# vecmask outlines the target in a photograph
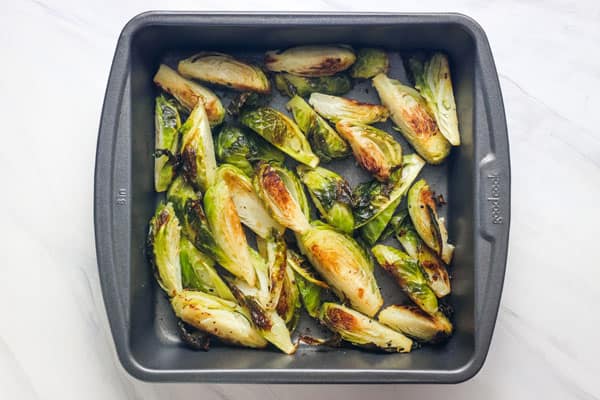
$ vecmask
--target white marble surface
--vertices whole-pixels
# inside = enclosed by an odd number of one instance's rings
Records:
[[[250,1],[109,1],[97,2],[33,0],[25,1],[3,1],[0,16],[0,112],[1,120],[0,175],[2,183],[0,237],[0,399],[226,399],[330,398],[507,399],[600,399],[600,346],[598,342],[600,315],[596,302],[600,296],[600,264],[598,258],[600,170],[600,3],[593,0],[566,2],[560,0],[491,2],[479,0],[400,2],[393,0],[369,3],[351,0],[256,1],[256,10],[455,11],[466,13],[479,21],[488,34],[501,79],[510,134],[513,180],[511,239],[505,290],[490,354],[482,371],[467,383],[451,386],[424,385],[367,387],[347,386],[207,385],[149,384],[131,379],[118,364],[103,307],[97,275],[92,222],[93,170],[98,123],[105,86],[116,40],[123,25],[136,14],[147,9],[245,10]]]

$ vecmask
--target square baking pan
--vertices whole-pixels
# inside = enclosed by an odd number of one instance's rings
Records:
[[[503,284],[507,252],[510,208],[510,173],[508,139],[503,105],[497,74],[488,42],[482,28],[470,18],[456,14],[366,14],[346,13],[324,14],[253,14],[174,12],[148,12],[135,17],[126,25],[118,41],[106,92],[100,125],[96,159],[94,212],[97,258],[104,299],[118,356],[126,370],[137,378],[149,381],[283,383],[448,383],[463,381],[475,375],[484,363],[495,323]],[[207,352],[195,352],[181,343],[176,332],[176,322],[167,300],[158,287],[144,253],[148,222],[160,197],[153,189],[154,99],[158,91],[151,80],[161,62],[171,63],[179,57],[201,50],[219,50],[246,58],[258,58],[267,50],[301,44],[344,43],[355,47],[373,46],[386,48],[391,58],[390,76],[406,82],[406,74],[402,66],[402,54],[415,49],[441,50],[449,55],[457,105],[462,141],[442,166],[427,166],[422,173],[436,191],[443,194],[449,205],[442,209],[456,250],[451,269],[453,291],[449,302],[454,311],[455,333],[445,345],[423,347],[408,354],[379,354],[351,348],[324,349],[301,345],[293,357],[272,350],[258,351],[250,349],[216,346]],[[367,178],[351,159],[332,164],[330,168],[344,172],[353,185]],[[376,268],[377,278],[387,302],[403,301],[399,289]],[[369,82],[362,82],[347,96],[367,101],[377,101],[377,97]],[[304,317],[298,331],[318,330]],[[413,152],[400,135],[394,133],[407,153]],[[275,107],[281,109],[284,99],[276,96]],[[383,126],[391,133],[391,125]]]

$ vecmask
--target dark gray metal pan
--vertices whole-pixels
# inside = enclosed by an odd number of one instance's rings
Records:
[[[507,251],[510,210],[510,173],[508,139],[503,105],[496,71],[485,33],[471,18],[456,14],[249,14],[149,12],[136,17],[127,24],[119,38],[107,87],[98,138],[95,178],[95,229],[98,264],[105,303],[118,355],[125,369],[138,378],[151,381],[333,383],[459,382],[474,376],[484,363],[494,327],[503,284]],[[387,48],[392,58],[391,76],[407,82],[401,59],[401,53],[415,49],[438,49],[447,52],[450,58],[463,142],[442,166],[427,166],[422,174],[437,192],[442,193],[450,205],[444,209],[451,239],[457,246],[451,269],[453,292],[450,302],[454,310],[455,335],[445,345],[422,348],[409,354],[379,354],[348,348],[325,350],[302,345],[294,357],[275,352],[216,346],[208,352],[194,352],[183,345],[176,334],[175,321],[167,301],[157,287],[143,251],[148,221],[159,197],[153,192],[153,103],[156,92],[151,79],[159,64],[198,49],[216,49],[251,58],[269,49],[308,43],[345,43],[357,46],[375,46]],[[367,178],[350,160],[328,165],[344,174],[354,184]],[[401,301],[402,297],[390,279],[377,271],[377,277],[387,302]],[[377,100],[374,91],[366,81],[358,85],[348,96],[361,100]],[[304,318],[300,331],[317,328]],[[396,134],[407,153],[412,152],[407,144]],[[281,108],[283,98],[276,98],[276,107]]]

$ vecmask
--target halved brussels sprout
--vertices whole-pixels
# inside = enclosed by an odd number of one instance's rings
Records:
[[[171,185],[167,193],[167,200],[172,203],[175,211],[181,223],[183,234],[200,250],[220,263],[227,263],[228,257],[226,253],[218,246],[208,225],[202,204],[201,194],[193,189],[185,180],[182,176],[178,176]]]
[[[368,245],[373,246],[382,235],[393,216],[396,209],[402,200],[402,195],[395,200],[374,218],[360,228],[361,237],[366,241]]]
[[[219,162],[231,164],[237,167],[250,177],[254,175],[254,168],[253,163],[260,161],[273,161],[283,163],[285,158],[284,154],[263,139],[252,132],[247,132],[237,126],[227,125],[219,132],[216,142],[216,154]]]
[[[425,60],[418,56],[414,56],[410,58],[408,64],[415,81],[415,86],[427,103],[436,120],[438,126],[441,132],[444,136],[452,145],[456,146],[460,145],[460,136],[458,126],[458,121],[449,65],[446,54],[435,52],[429,60]]]
[[[154,176],[155,190],[158,192],[163,192],[167,190],[176,173],[173,160],[176,153],[179,142],[179,129],[181,125],[180,117],[177,108],[162,95],[156,98],[155,107],[155,155]],[[158,154],[164,152],[168,154]]]
[[[337,304],[328,302],[322,305],[320,313],[320,319],[324,325],[334,332],[340,335],[342,339],[354,345],[361,347],[380,349],[389,352],[410,352],[413,344],[412,340],[400,333],[381,324],[377,321],[347,307]]]
[[[271,163],[260,163],[254,178],[254,184],[256,191],[273,218],[282,225],[296,232],[302,233],[310,228],[308,217],[309,213],[308,203],[302,185],[293,173],[282,166]]]
[[[389,272],[409,298],[415,302],[421,309],[431,315],[433,315],[438,312],[438,301],[436,295],[428,285],[423,273],[416,260],[400,250],[384,245],[376,245],[372,250],[374,256],[383,269]]]
[[[319,159],[313,152],[307,139],[298,126],[288,117],[275,109],[268,107],[262,107],[250,111],[244,112],[240,118],[240,122],[254,131],[276,147],[296,160],[309,166],[314,167],[319,164]]]
[[[250,322],[250,315],[241,307],[235,303],[203,292],[184,290],[171,299],[171,303],[176,315],[188,324],[200,330],[211,334],[226,342],[242,346],[256,348],[264,348],[268,344]]]
[[[354,228],[354,218],[352,212],[352,192],[349,183],[341,176],[334,172],[321,167],[311,169],[300,164],[297,168],[298,175],[307,188],[310,195],[321,216],[331,225],[344,233],[351,234]]]
[[[242,91],[251,91],[263,93],[270,93],[270,82],[264,73],[259,67],[242,62],[229,55],[215,52],[201,52],[179,62],[178,65],[178,72],[185,77],[209,82]]]
[[[241,278],[251,285],[255,285],[256,277],[251,261],[245,234],[233,200],[232,199],[227,183],[223,180],[218,180],[215,184],[210,187],[206,193],[204,199],[204,206],[208,223],[216,244],[228,257],[218,260],[223,267],[236,276]]]
[[[161,64],[154,78],[154,83],[166,92],[172,95],[186,110],[191,111],[196,107],[198,103],[203,104],[211,126],[219,125],[223,120],[225,116],[225,109],[216,94],[209,89],[197,83],[180,76],[176,71],[165,65]]]
[[[150,222],[150,227],[148,235],[148,243],[151,250],[151,260],[157,274],[157,280],[162,289],[171,297],[182,291],[181,266],[179,257],[180,249],[180,237],[181,227],[172,204],[168,203],[166,204],[160,204]]]
[[[322,161],[328,162],[335,158],[343,158],[350,154],[350,147],[330,125],[322,118],[299,96],[294,96],[286,105],[287,109],[291,111],[298,126],[306,135],[315,153],[319,156]]]
[[[433,315],[429,315],[417,307],[410,305],[391,305],[381,311],[378,317],[379,322],[391,328],[417,340],[432,343],[437,343],[446,339],[452,334],[453,328],[452,324],[444,314],[439,312]]]
[[[182,281],[184,289],[196,290],[215,295],[226,300],[236,301],[226,283],[221,278],[214,267],[215,261],[211,258],[198,250],[187,238],[182,237],[180,243],[180,257]]]
[[[356,61],[350,71],[351,77],[361,79],[368,79],[373,77],[380,73],[387,73],[389,66],[389,60],[385,51],[381,49],[373,48],[361,48],[358,52]]]
[[[310,77],[330,76],[347,69],[355,62],[356,58],[353,51],[349,47],[343,46],[328,45],[324,46],[311,45],[309,46],[300,46],[289,48],[285,50],[275,50],[266,52],[264,60],[265,66],[268,70],[276,72],[288,72],[294,75]]]
[[[204,107],[199,103],[192,111],[185,123],[181,127],[182,140],[180,152],[182,163],[182,173],[187,180],[197,189],[205,191],[213,184],[215,177],[215,172],[217,167],[216,162],[212,135],[210,127]]]
[[[298,76],[286,73],[280,73],[275,75],[275,85],[282,95],[290,97],[297,95],[302,97],[306,97],[313,93],[317,92],[332,95],[342,95],[348,92],[352,89],[352,83],[348,76],[344,74],[339,74],[331,76],[319,77],[315,77],[311,78]]]
[[[399,81],[388,78],[385,74],[379,74],[373,80],[373,84],[377,91],[382,103],[390,109],[392,119],[406,139],[429,164],[439,164],[450,154],[451,144],[441,133],[434,118],[431,114],[425,100],[416,90],[408,86],[402,85]]]
[[[292,343],[290,332],[287,327],[284,319],[278,314],[276,310],[267,310],[261,302],[254,295],[245,293],[243,288],[237,283],[233,282],[231,286],[233,292],[238,302],[247,308],[249,312],[250,318],[260,334],[264,338],[282,351],[287,354],[294,354],[298,346]]]
[[[450,281],[446,266],[442,260],[424,243],[415,230],[406,210],[402,210],[393,216],[390,225],[395,233],[396,237],[408,255],[416,259],[424,273],[429,285],[435,293],[437,297],[443,297],[450,293],[451,289]]]
[[[352,120],[360,123],[369,124],[386,121],[390,115],[388,109],[384,106],[376,104],[363,103],[356,100],[319,93],[312,93],[309,99],[309,103],[316,111],[320,115],[325,118],[334,122],[344,119]]]
[[[279,301],[280,296],[283,289],[286,272],[287,260],[286,262],[287,252],[287,246],[281,235],[276,231],[272,231],[271,236],[267,239],[257,239],[257,243],[261,252],[262,249],[263,256],[266,260],[268,279],[268,288],[269,294],[267,302],[263,304],[267,310],[271,310],[275,309]]]
[[[350,120],[341,120],[336,123],[336,128],[340,135],[350,143],[353,152],[356,159],[362,168],[374,175],[379,181],[387,181],[393,171],[402,165],[402,147],[389,133],[371,126]]]
[[[295,252],[288,249],[287,256],[287,266],[294,271],[297,287],[304,306],[308,314],[314,318],[318,318],[318,314],[321,306],[321,295],[322,289],[328,289],[329,287],[326,283],[316,278],[312,272],[308,269],[307,262],[304,258]]]
[[[451,261],[454,249],[454,246],[448,243],[448,235],[444,220],[438,217],[436,204],[429,186],[425,180],[421,179],[412,186],[408,193],[408,211],[416,231],[426,244],[448,265]]]
[[[266,238],[270,236],[274,230],[279,233],[283,232],[285,228],[278,223],[270,216],[263,203],[256,193],[250,178],[246,175],[238,168],[227,164],[223,164],[217,170],[217,180],[223,180],[227,185],[241,222],[261,238]]]
[[[361,247],[354,239],[339,232],[323,223],[316,221],[311,228],[299,236],[299,245],[302,252],[325,280],[329,283],[336,294],[342,299],[347,299],[354,308],[370,316],[375,315],[384,302],[382,298],[373,273],[373,265]]]
[[[425,163],[420,157],[415,154],[411,154],[403,157],[403,161],[402,168],[393,172],[388,182],[380,182],[375,180],[358,185],[353,192],[355,228],[360,227],[371,221],[406,193],[412,183],[416,178],[423,167]]]
[[[300,317],[300,310],[301,306],[300,297],[300,293],[298,288],[294,270],[288,265],[286,265],[285,272],[285,278],[283,282],[283,287],[276,308],[277,313],[283,318],[290,332],[293,332],[297,324]]]

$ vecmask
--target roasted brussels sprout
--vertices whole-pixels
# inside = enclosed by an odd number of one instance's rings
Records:
[[[436,204],[429,186],[425,180],[421,179],[410,188],[407,199],[408,205],[408,211],[411,219],[416,231],[426,244],[448,265],[451,261],[454,249],[454,246],[448,243],[448,235],[444,220],[438,216]]]
[[[228,263],[229,257],[217,244],[209,227],[207,219],[202,205],[202,201],[200,193],[195,191],[181,176],[178,176],[171,185],[167,193],[167,200],[172,203],[177,216],[181,223],[183,234],[201,251],[221,263]]]
[[[328,302],[323,304],[320,311],[320,319],[324,325],[334,332],[340,335],[342,339],[354,345],[367,348],[378,349],[389,352],[411,352],[413,341],[401,333],[387,327],[363,314],[338,304]]]
[[[313,77],[330,76],[347,69],[355,62],[356,57],[351,49],[345,46],[339,46],[330,45],[326,46],[300,46],[289,48],[285,50],[275,50],[266,52],[264,60],[265,66],[268,70],[276,72],[287,72],[297,76]]]
[[[158,71],[154,77],[154,83],[166,92],[172,95],[177,101],[181,103],[186,110],[192,111],[199,102],[203,104],[211,126],[219,125],[223,120],[225,116],[225,109],[217,96],[209,89],[197,83],[184,78],[168,66],[161,64]]]
[[[302,252],[320,274],[331,286],[334,292],[342,299],[347,299],[354,308],[370,316],[375,315],[384,302],[373,274],[373,265],[361,247],[354,239],[339,232],[323,223],[316,221],[311,228],[299,236],[299,245]]]
[[[373,247],[372,251],[375,258],[382,268],[389,272],[409,298],[415,302],[422,310],[431,315],[433,315],[438,312],[438,301],[436,295],[429,286],[417,261],[403,252],[390,246],[380,244]]]
[[[286,265],[285,272],[285,278],[283,282],[283,287],[276,308],[277,313],[283,318],[290,332],[293,332],[297,324],[300,317],[300,309],[301,307],[300,294],[297,283],[294,270],[288,265]]]
[[[240,122],[257,133],[276,147],[296,160],[309,166],[314,167],[319,164],[319,159],[313,152],[307,139],[300,129],[291,119],[275,109],[268,107],[262,107],[253,110],[244,112],[241,116]]]
[[[390,222],[396,209],[402,200],[402,196],[400,196],[390,204],[374,218],[360,228],[361,237],[366,241],[368,245],[373,246],[381,236]]]
[[[227,257],[224,257],[218,261],[222,266],[234,275],[241,278],[249,284],[254,286],[256,279],[254,270],[252,267],[245,234],[233,200],[229,191],[227,183],[223,180],[219,180],[207,190],[204,199],[204,207],[206,211],[206,216],[210,230],[217,245]]]
[[[150,222],[150,227],[148,237],[148,243],[151,254],[151,261],[154,266],[158,282],[161,287],[169,296],[173,296],[182,291],[181,269],[180,258],[180,245],[181,227],[172,204],[168,203],[159,205],[154,216]]]
[[[163,192],[167,190],[176,173],[173,160],[176,153],[179,142],[179,129],[181,125],[180,117],[177,108],[162,95],[156,98],[155,107],[155,155],[154,176],[155,190],[158,192]],[[160,154],[162,152],[167,154]]]
[[[217,170],[217,180],[223,180],[227,185],[239,216],[242,223],[250,229],[257,235],[262,238],[266,238],[270,236],[274,230],[280,233],[284,231],[284,227],[279,224],[270,216],[263,203],[258,196],[249,177],[242,172],[239,168],[226,164],[222,164]]]
[[[357,59],[350,71],[350,76],[354,78],[363,79],[368,79],[373,77],[380,73],[387,73],[389,66],[389,60],[385,51],[381,49],[373,48],[363,48],[358,50]]]
[[[171,299],[171,303],[176,315],[188,324],[200,330],[211,334],[226,342],[242,346],[256,348],[263,348],[268,344],[251,324],[249,313],[234,302],[217,297],[203,292],[184,290]]]
[[[280,296],[283,289],[286,272],[287,263],[286,259],[287,255],[287,246],[281,235],[277,231],[273,231],[268,239],[264,239],[258,240],[259,248],[263,247],[266,261],[268,277],[268,285],[269,293],[268,300],[264,305],[267,310],[271,310],[275,309],[279,301]]]
[[[280,224],[296,232],[302,233],[310,228],[308,217],[309,213],[308,203],[302,185],[293,173],[282,166],[271,163],[260,163],[254,178],[254,184],[256,191],[273,218]]]
[[[306,260],[294,251],[288,249],[287,256],[287,265],[295,272],[295,278],[300,296],[303,304],[308,314],[314,318],[318,318],[318,314],[321,306],[321,293],[323,289],[328,289],[329,287],[326,283],[316,278],[312,272],[308,268]]]
[[[213,259],[199,251],[187,238],[182,237],[180,243],[180,257],[182,281],[184,289],[200,291],[214,295],[226,300],[236,301],[226,283],[221,278],[214,267],[215,263]]]
[[[340,158],[345,157],[350,154],[350,147],[330,125],[322,118],[299,96],[295,96],[287,103],[286,107],[291,111],[298,126],[307,136],[314,152],[319,156],[322,161],[328,162],[335,158]]]
[[[298,175],[307,188],[310,195],[321,216],[332,226],[344,233],[351,234],[354,228],[354,219],[352,211],[352,192],[349,183],[341,176],[334,172],[321,167],[317,167],[313,169],[300,165],[297,168]]]
[[[204,107],[199,103],[192,111],[187,120],[181,127],[182,140],[180,152],[183,176],[197,189],[205,191],[213,184],[217,167],[216,162],[212,134]]]
[[[403,85],[399,81],[388,78],[385,74],[379,74],[373,80],[373,84],[377,91],[382,103],[389,108],[392,119],[405,138],[426,161],[431,164],[440,164],[448,155],[452,145],[441,133],[434,118],[430,113],[427,104],[421,95],[413,88]]]
[[[381,311],[378,317],[379,322],[391,328],[417,340],[425,342],[437,343],[446,339],[452,334],[453,326],[446,316],[440,312],[430,315],[415,306],[409,305],[391,305]]]
[[[259,67],[242,62],[229,55],[215,52],[201,52],[179,62],[178,65],[178,72],[185,77],[196,79],[228,87],[236,90],[266,93],[270,92],[270,82],[264,73]]]
[[[450,293],[451,289],[449,276],[444,262],[424,243],[415,230],[406,210],[404,209],[395,214],[389,224],[399,242],[409,256],[415,258],[418,262],[424,273],[429,285],[435,293],[438,298],[443,297]]]
[[[384,106],[376,104],[363,103],[356,100],[319,93],[312,93],[309,99],[310,104],[316,111],[320,115],[325,118],[334,122],[344,119],[352,120],[359,123],[369,124],[386,121],[390,115],[388,109]]]
[[[261,302],[255,296],[246,294],[237,283],[232,283],[231,288],[239,303],[248,309],[250,317],[255,326],[262,337],[274,345],[286,354],[294,354],[298,346],[293,344],[291,340],[290,332],[287,327],[284,319],[278,314],[276,310],[267,310]]]
[[[216,154],[219,162],[231,164],[237,167],[250,177],[254,175],[254,168],[253,163],[260,161],[273,161],[283,163],[285,155],[263,139],[252,132],[247,132],[237,126],[227,125],[219,132],[216,142]]]
[[[313,93],[317,92],[332,95],[342,95],[350,91],[352,87],[352,83],[348,76],[344,74],[339,74],[331,76],[319,77],[315,77],[311,78],[298,76],[286,73],[280,73],[275,75],[275,85],[282,95],[290,97],[297,95],[302,97],[306,97]]]
[[[232,116],[235,117],[239,116],[245,109],[250,109],[265,106],[269,103],[273,96],[269,94],[263,94],[255,92],[250,92],[241,92],[231,100],[227,108],[227,113]]]
[[[368,125],[348,120],[341,120],[336,123],[336,128],[340,135],[350,143],[353,152],[356,159],[362,168],[374,175],[379,181],[387,181],[393,171],[402,165],[402,147],[389,133]]]
[[[410,57],[408,64],[413,76],[416,88],[426,101],[429,108],[433,114],[440,130],[444,136],[452,145],[456,146],[460,145],[460,136],[458,126],[458,121],[449,65],[446,54],[436,52],[427,61],[418,56]]]
[[[411,154],[403,157],[403,161],[402,168],[393,172],[388,182],[380,182],[375,180],[358,185],[353,192],[353,206],[355,222],[355,228],[360,227],[371,221],[406,193],[412,183],[416,178],[423,167],[425,163],[420,157],[415,154]]]

